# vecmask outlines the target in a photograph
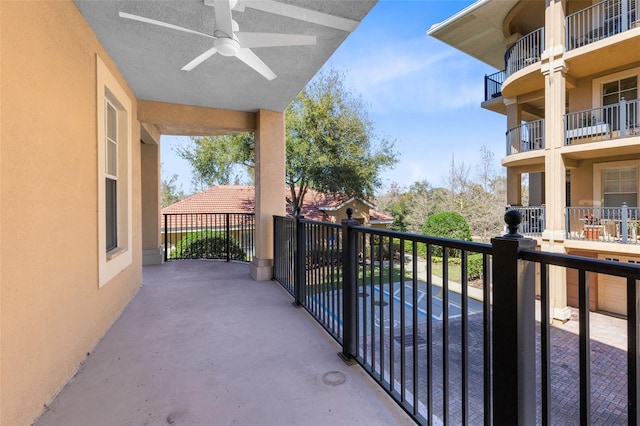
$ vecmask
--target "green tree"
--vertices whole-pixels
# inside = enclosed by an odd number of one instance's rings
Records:
[[[460,214],[453,212],[439,212],[428,217],[424,223],[421,232],[425,235],[458,240],[471,241],[471,231],[468,223]],[[448,249],[449,256],[459,257],[459,250],[455,249]],[[442,252],[441,248],[435,246],[433,255],[440,256]]]
[[[409,197],[404,188],[400,187],[398,183],[393,182],[388,191],[377,198],[378,208],[383,212],[392,216],[393,218],[393,222],[390,227],[391,229],[403,232],[407,232],[409,229],[408,227],[407,216],[409,212]]]
[[[240,183],[245,173],[252,182],[254,174],[254,143],[253,134],[245,132],[230,135],[197,137],[192,137],[190,143],[186,146],[177,148],[177,154],[191,164],[192,169],[194,186],[200,190],[215,185],[226,185],[234,183]]]
[[[161,204],[162,208],[166,207],[175,203],[185,198],[185,195],[183,191],[181,185],[179,188],[176,182],[178,177],[179,176],[174,174],[169,180],[162,179],[161,184]]]
[[[376,135],[362,98],[345,87],[343,73],[333,70],[327,73],[321,73],[299,94],[286,111],[286,184],[289,190],[290,202],[294,210],[301,205],[309,188],[322,192],[369,198],[373,197],[374,191],[380,184],[379,175],[382,170],[396,163],[396,155],[392,142]],[[216,184],[228,184],[236,176],[238,165],[251,177],[255,166],[253,134],[244,133],[232,136],[192,138],[192,144],[179,150],[178,154],[190,162],[197,180],[208,186]]]

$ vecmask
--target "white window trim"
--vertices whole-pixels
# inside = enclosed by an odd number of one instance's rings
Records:
[[[603,89],[603,85],[614,81],[618,81],[627,78],[635,76],[638,78],[638,84],[640,85],[640,67],[634,68],[612,74],[599,78],[593,79],[592,84],[592,104],[594,108],[602,107]],[[640,94],[640,87],[639,88],[639,96]]]
[[[602,191],[602,170],[611,168],[636,167],[640,177],[640,160],[626,160],[628,161],[623,161],[600,163],[594,163],[593,168],[593,197],[594,207],[602,207],[604,200],[604,195]],[[638,196],[640,199],[640,190]]]
[[[101,59],[96,54],[97,98],[97,176],[98,192],[97,196],[98,216],[98,286],[102,287],[127,267],[133,263],[132,248],[133,217],[132,190],[132,126],[133,120],[131,100]],[[118,247],[107,254],[106,247],[106,198],[105,179],[106,174],[105,109],[105,97],[118,110],[118,186]]]

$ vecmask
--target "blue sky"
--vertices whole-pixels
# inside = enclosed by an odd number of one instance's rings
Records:
[[[399,154],[399,160],[394,169],[385,171],[382,175],[383,184],[387,188],[393,181],[407,187],[414,182],[426,179],[434,186],[442,186],[453,155],[456,162],[463,162],[474,167],[478,160],[481,146],[487,146],[495,155],[495,169],[503,173],[499,160],[505,155],[505,120],[503,116],[481,109],[480,104],[483,99],[484,75],[492,73],[496,70],[426,35],[426,31],[435,23],[441,22],[471,4],[473,0],[381,0],[334,54],[325,66],[346,71],[348,86],[361,95],[369,106],[369,114],[378,133],[396,141],[395,147]],[[186,193],[192,192],[190,165],[175,154],[176,145],[184,143],[184,138],[163,135],[161,142],[162,171],[163,179],[179,174],[179,184]]]

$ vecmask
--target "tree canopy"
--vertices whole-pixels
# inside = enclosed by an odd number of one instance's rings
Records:
[[[393,141],[377,136],[362,98],[345,86],[343,73],[333,70],[320,74],[305,88],[287,108],[285,117],[286,133],[286,184],[289,190],[290,202],[294,210],[302,204],[308,189],[334,194],[372,198],[375,190],[380,184],[380,174],[383,169],[394,165],[397,160]],[[238,182],[244,172],[249,179],[253,180],[255,164],[253,133],[245,133],[236,135],[192,138],[190,145],[179,150],[178,154],[191,163],[195,181],[200,187]]]
[[[471,175],[472,167],[456,161],[452,158],[448,174],[444,178],[443,187],[435,187],[425,180],[416,182],[407,189],[392,185],[388,192],[378,197],[380,210],[394,216],[394,229],[418,233],[424,232],[422,226],[429,217],[439,212],[454,212],[465,218],[475,239],[481,241],[489,241],[490,238],[500,234],[504,226],[503,215],[506,202],[506,180],[504,176],[497,173],[493,166],[494,154],[483,145],[480,149],[479,161],[475,166],[475,173]]]

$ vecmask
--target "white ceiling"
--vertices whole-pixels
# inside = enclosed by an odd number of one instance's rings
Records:
[[[318,43],[314,46],[253,48],[253,52],[278,76],[271,82],[238,59],[215,54],[190,72],[180,69],[203,52],[213,47],[213,40],[203,36],[121,18],[119,12],[134,14],[213,35],[215,14],[213,7],[204,5],[204,0],[170,0],[154,1],[144,0],[118,1],[74,0],[77,6],[125,78],[138,99],[244,111],[256,111],[260,109],[283,111],[350,33],[345,31],[248,8],[243,12],[232,11],[233,19],[237,21],[240,31],[315,35]],[[278,0],[287,3],[360,22],[378,0]]]

